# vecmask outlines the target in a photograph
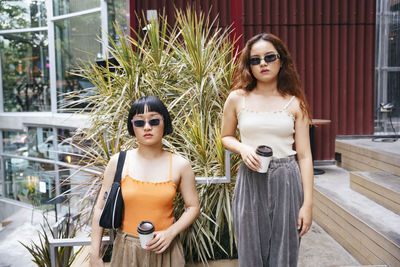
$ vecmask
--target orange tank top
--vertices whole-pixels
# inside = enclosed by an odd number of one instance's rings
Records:
[[[169,180],[164,182],[147,182],[134,179],[127,174],[125,176],[121,181],[121,188],[124,204],[124,210],[121,230],[134,235],[138,235],[137,228],[140,222],[145,220],[150,221],[155,225],[155,231],[165,230],[174,223],[173,208],[173,204],[177,187],[172,180],[172,153],[170,153]]]

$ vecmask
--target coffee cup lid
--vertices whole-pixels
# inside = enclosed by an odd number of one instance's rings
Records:
[[[137,232],[140,234],[149,234],[153,232],[154,232],[154,225],[149,221],[143,221],[138,224]]]
[[[264,156],[268,157],[273,155],[273,152],[271,147],[265,145],[262,145],[258,146],[256,150],[256,154],[261,155],[259,156]]]

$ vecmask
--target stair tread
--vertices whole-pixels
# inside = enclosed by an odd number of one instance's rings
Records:
[[[380,233],[397,245],[400,246],[400,216],[361,194],[351,189],[349,185],[349,172],[337,166],[324,166],[323,169],[327,172],[323,175],[315,177],[315,188],[330,198],[359,219],[366,223],[376,231]]]
[[[392,174],[388,172],[368,172],[356,171],[352,173],[357,174],[365,179],[369,179],[368,180],[387,188],[393,191],[398,192],[400,193],[400,176]]]
[[[372,142],[370,138],[363,138],[359,139],[336,139],[336,143],[337,142],[343,143],[347,145],[355,146],[370,150],[375,152],[389,155],[398,159],[400,159],[400,141],[392,142],[394,143],[376,142]]]

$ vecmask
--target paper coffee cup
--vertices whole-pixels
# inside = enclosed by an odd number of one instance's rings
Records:
[[[259,145],[256,150],[256,154],[260,156],[259,157],[261,161],[261,166],[259,170],[257,171],[260,173],[266,173],[268,170],[269,164],[273,154],[272,148],[268,146],[264,145]]]
[[[147,248],[146,244],[153,239],[153,233],[155,229],[153,224],[149,221],[142,221],[138,226],[137,231],[139,234],[140,243],[142,248]]]

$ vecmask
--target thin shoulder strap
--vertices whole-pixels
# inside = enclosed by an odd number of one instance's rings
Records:
[[[126,163],[126,174],[130,176],[130,162],[132,158],[132,150],[128,150],[127,152],[126,150],[126,161],[125,159]]]
[[[171,181],[172,177],[172,152],[169,153],[170,159],[169,174],[169,178]]]
[[[287,109],[287,108],[295,98],[295,96],[292,96],[290,100],[288,102],[283,108],[284,110]]]
[[[120,182],[121,180],[121,176],[125,160],[126,155],[126,151],[120,151],[117,165],[117,169],[114,178],[114,182]]]

